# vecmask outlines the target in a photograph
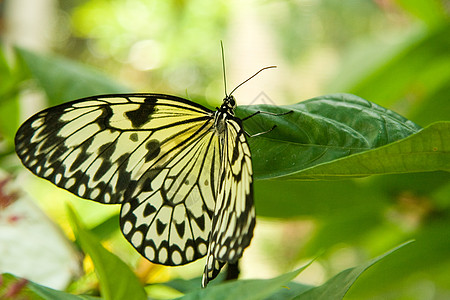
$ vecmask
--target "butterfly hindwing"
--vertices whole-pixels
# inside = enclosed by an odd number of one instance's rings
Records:
[[[201,257],[205,256],[208,246],[208,236],[211,229],[211,224],[213,215],[212,210],[215,204],[215,188],[219,172],[217,167],[220,163],[220,156],[217,136],[212,132],[207,132],[208,137],[193,141],[188,147],[173,158],[161,174],[163,183],[160,189],[153,191],[143,192],[132,198],[122,206],[121,215],[121,225],[124,235],[140,253],[152,261],[168,265],[178,265],[187,263]]]
[[[222,165],[218,185],[217,200],[214,214],[206,263],[202,284],[205,287],[209,281],[216,277],[224,263],[235,263],[242,255],[244,249],[249,245],[253,235],[253,231],[255,224],[255,211],[253,203],[253,193],[251,153],[247,143],[244,131],[240,120],[235,118],[231,118],[226,120],[227,125],[223,135],[221,137]]]

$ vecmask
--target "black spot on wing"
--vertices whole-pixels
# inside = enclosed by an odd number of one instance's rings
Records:
[[[144,179],[141,189],[142,192],[148,192],[153,191],[153,189],[151,185],[152,181],[152,177],[148,177]]]
[[[163,233],[167,225],[167,224],[161,222],[160,219],[157,219],[157,226],[156,230],[157,228],[157,232],[160,236]]]
[[[132,192],[136,195],[139,193],[153,191],[154,189],[152,186],[152,182],[160,173],[162,169],[158,168],[159,169],[151,169],[146,171],[136,183],[136,190]],[[156,189],[158,188],[157,186]]]
[[[154,206],[149,203],[147,203],[145,208],[144,211],[144,217],[146,217],[155,212],[156,212],[156,208]]]
[[[205,229],[205,219],[204,215],[201,216],[197,218],[194,218],[194,219],[196,223],[203,232]]]
[[[231,162],[232,164],[237,161],[237,160],[239,156],[239,148],[238,141],[236,141],[235,148],[234,146],[232,160]]]
[[[146,148],[148,151],[145,157],[145,163],[154,159],[159,155],[161,150],[160,146],[160,142],[157,140],[153,139],[146,143]]]
[[[185,229],[185,222],[183,222],[179,224],[175,224],[176,229],[178,234],[179,234],[180,237],[184,237]]]
[[[131,141],[136,142],[138,141],[138,137],[137,133],[132,133],[129,138]]]
[[[151,117],[151,115],[157,111],[156,105],[157,99],[153,97],[149,97],[144,100],[144,104],[139,105],[139,107],[135,110],[129,111],[125,113],[126,117],[131,121],[133,127],[135,128],[139,128],[141,127],[150,121]]]

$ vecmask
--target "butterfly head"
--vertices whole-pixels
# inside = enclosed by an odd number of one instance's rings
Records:
[[[223,102],[219,109],[222,112],[226,112],[232,115],[234,115],[234,111],[236,107],[236,101],[233,95],[227,95],[223,100]]]

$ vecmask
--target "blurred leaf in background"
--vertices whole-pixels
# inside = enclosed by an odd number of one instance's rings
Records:
[[[336,160],[315,160],[299,151],[295,152],[297,164],[290,179],[258,180],[255,184],[255,200],[258,219],[255,236],[241,263],[243,278],[272,278],[300,266],[323,250],[322,255],[298,276],[302,286],[321,285],[341,271],[358,265],[409,239],[416,239],[415,243],[391,255],[364,273],[347,294],[347,299],[433,299],[450,297],[450,176],[448,171],[448,122],[450,115],[450,20],[448,3],[439,0],[343,1],[326,0],[268,1],[149,1],[141,0],[113,1],[99,0],[79,2],[11,0],[0,2],[2,44],[0,54],[0,167],[19,177],[25,188],[48,214],[71,236],[62,203],[68,198],[82,220],[103,243],[137,271],[142,282],[155,283],[178,277],[191,278],[201,275],[202,262],[174,269],[151,267],[132,250],[118,231],[117,208],[111,209],[72,197],[33,177],[23,170],[14,154],[13,143],[14,134],[22,120],[40,109],[87,95],[133,91],[157,92],[177,95],[215,107],[224,95],[219,40],[225,43],[228,85],[232,87],[261,67],[276,64],[278,69],[263,73],[235,92],[238,104],[258,103],[263,92],[271,104],[286,104],[303,108],[290,118],[298,117],[299,129],[286,126],[285,137],[324,135],[322,128],[329,128],[325,115],[336,111],[319,105],[326,94],[350,93],[380,105],[407,118],[398,120],[397,125],[410,124],[410,136],[395,143]],[[270,158],[275,169],[285,171],[289,160],[282,150],[293,150],[268,138],[250,140],[256,172],[274,172],[266,167],[264,158]],[[95,293],[92,265],[85,259],[85,276],[74,281],[68,290]],[[258,132],[270,123],[284,121],[256,116],[245,124],[247,130]],[[346,173],[353,176],[380,174],[359,179],[332,181],[307,181],[303,179],[341,177]],[[387,163],[398,169],[404,166],[406,174],[390,174]],[[244,116],[257,107],[239,106],[237,113]],[[324,119],[307,118],[308,106]],[[373,133],[362,120],[358,132]],[[324,143],[338,142],[330,131],[330,139],[324,139]],[[40,25],[50,23],[51,30],[43,30]],[[316,98],[305,103],[293,104],[307,98]],[[16,53],[12,48],[17,45],[23,46]],[[415,171],[406,167],[413,162]]]

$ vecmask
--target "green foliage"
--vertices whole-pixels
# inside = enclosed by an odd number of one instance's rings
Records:
[[[450,102],[448,98],[450,91],[450,60],[448,56],[448,50],[450,46],[450,23],[440,20],[438,25],[431,27],[425,27],[417,26],[409,32],[400,36],[394,34],[390,37],[394,42],[383,48],[377,47],[378,41],[369,41],[358,54],[351,52],[348,58],[344,62],[341,70],[353,70],[349,72],[342,71],[329,85],[327,89],[345,91],[367,99],[371,99],[381,105],[392,107],[397,106],[412,119],[421,124],[429,124],[438,120],[448,119],[450,108]],[[415,1],[424,5],[434,3],[438,1]]]
[[[324,284],[320,286],[312,288],[300,294],[291,300],[315,299],[319,300],[321,299],[328,300],[338,299],[342,299],[353,284],[363,272],[382,259],[410,242],[408,242],[395,248],[357,267],[347,269],[341,272],[329,280]]]
[[[448,143],[450,136],[449,132],[450,122],[439,122],[429,126],[423,130],[409,137],[376,149],[338,159],[313,167],[302,169],[298,172],[288,175],[285,179],[337,179],[380,174],[387,174],[436,171],[442,170],[445,171],[450,171],[449,145]]]
[[[308,264],[298,269],[271,279],[259,280],[246,280],[232,281],[204,289],[195,289],[183,296],[178,298],[179,300],[210,299],[219,300],[234,299],[232,300],[285,299],[299,300],[308,299],[320,299],[335,300],[342,299],[349,289],[363,272],[379,261],[407,244],[407,242],[359,266],[345,270],[335,276],[322,285],[316,287],[299,284],[291,281],[310,265]],[[22,295],[26,295],[32,299],[61,299],[65,300],[88,299],[97,299],[89,296],[77,296],[50,289],[31,282],[25,282],[26,290],[20,290],[15,296]],[[136,291],[136,287],[129,286],[123,293],[111,294],[105,292],[105,299],[146,299],[145,294],[141,297]],[[83,229],[79,232],[83,238],[82,247],[88,253],[92,251],[88,248],[96,248],[101,246],[86,241],[91,239],[89,232]],[[0,290],[0,295],[5,294],[10,286],[20,280],[9,274],[3,274],[6,288]],[[114,283],[123,285],[133,285],[134,279],[125,276],[119,281]],[[116,292],[119,290],[112,285],[108,284],[108,278],[103,279],[107,281],[100,280],[103,289],[106,286]],[[96,269],[104,269],[103,263],[99,260],[95,258],[94,263]],[[103,249],[100,252],[110,258],[115,256]],[[117,271],[116,265],[113,260],[109,260],[113,265],[113,271]],[[78,222],[72,212],[71,213],[74,223]],[[79,224],[74,226],[80,231]],[[129,272],[129,270],[123,269],[123,271]]]
[[[247,299],[342,299],[382,298],[387,299],[423,299],[449,296],[450,240],[450,103],[449,16],[441,1],[395,1],[399,6],[381,11],[374,2],[323,0],[306,8],[293,2],[281,5],[271,1],[262,1],[281,17],[268,20],[276,36],[275,46],[296,75],[307,57],[317,53],[310,40],[337,50],[333,55],[347,57],[340,66],[321,66],[327,72],[335,68],[336,74],[322,90],[329,94],[286,106],[259,105],[238,107],[236,114],[242,118],[259,110],[277,113],[293,111],[283,116],[259,115],[243,122],[250,135],[267,131],[277,124],[273,131],[250,139],[255,177],[255,202],[259,220],[302,221],[312,228],[307,235],[299,235],[306,230],[294,222],[285,226],[291,231],[270,237],[272,253],[265,261],[276,266],[280,276],[263,280],[214,281],[204,290],[200,290],[200,279],[172,279],[165,283],[164,298],[172,298],[184,293],[183,300],[197,297]],[[129,85],[136,77],[148,92],[172,93],[170,89],[206,94],[211,85],[221,81],[217,39],[222,38],[232,5],[224,2],[212,9],[209,1],[161,1],[149,10],[145,1],[133,0],[125,3],[97,0],[68,8],[81,46],[65,49],[66,55],[89,61],[107,72],[114,71],[118,61],[126,66],[122,72],[128,74],[126,58],[128,48],[144,40],[151,40],[152,59],[159,65],[150,72],[126,79]],[[0,168],[9,168],[14,157],[13,139],[26,104],[20,101],[22,92],[37,89],[45,92],[49,106],[94,94],[127,92],[131,90],[92,68],[65,58],[41,55],[24,49],[17,49],[14,64],[0,50]],[[144,290],[130,267],[102,246],[97,240],[110,242],[119,236],[116,214],[87,230],[73,213],[69,212],[81,251],[91,256],[103,298],[146,298]],[[306,266],[293,272],[286,272],[324,250],[323,254],[313,263],[322,266],[326,280],[315,286],[292,281]],[[89,296],[76,296],[28,282],[23,289],[29,299],[97,299]],[[390,14],[403,14],[400,27],[411,24],[407,30],[391,31],[384,28],[379,16]],[[3,274],[0,297],[15,283],[24,281],[9,274]],[[372,260],[368,259],[411,238],[417,242],[394,253],[389,252]],[[343,249],[355,255],[354,261],[336,265],[335,256]],[[287,103],[297,102],[302,89],[298,88],[293,96],[286,92]],[[123,251],[110,247],[131,265],[136,262]],[[145,290],[149,296],[162,284],[151,284]],[[143,8],[135,16],[131,9],[135,4]],[[89,55],[89,50],[97,56],[94,60]],[[301,78],[295,78],[296,83],[303,84]],[[82,291],[96,291],[91,286]]]
[[[272,279],[264,280],[246,280],[232,281],[206,289],[199,289],[177,299],[183,300],[206,299],[216,299],[220,300],[233,299],[247,299],[251,300],[264,299],[273,294],[283,286],[300,274],[307,266],[301,268]]]
[[[0,92],[0,109],[1,113],[0,122],[0,143],[4,137],[11,145],[15,134],[15,130],[19,124],[19,105],[18,100],[19,86],[26,76],[24,70],[21,68],[15,68],[11,67],[7,60],[3,51],[0,51],[0,73],[1,77]]]
[[[337,94],[314,98],[294,105],[274,107],[266,105],[248,106],[239,110],[238,115],[242,116],[249,115],[257,111],[265,111],[275,113],[290,113],[280,117],[263,114],[245,122],[246,129],[252,132],[264,132],[274,124],[278,127],[272,132],[259,137],[249,139],[253,154],[255,175],[260,179],[287,176],[282,179],[328,179],[379,174],[442,170],[448,170],[448,147],[446,140],[449,136],[448,125],[443,124],[434,126],[402,142],[395,143],[414,133],[418,133],[421,127],[391,111],[352,95],[344,94]],[[390,145],[374,151],[368,151],[388,144]]]
[[[426,23],[430,27],[438,25],[445,23],[448,16],[445,12],[445,3],[441,1],[430,1],[424,2],[420,0],[396,0],[397,3],[406,10]]]
[[[139,300],[147,298],[143,288],[136,276],[125,263],[116,256],[104,248],[95,238],[90,232],[83,227],[72,209],[69,209],[68,212],[77,240],[86,254],[90,255],[95,267],[95,270],[99,279],[102,295],[106,300],[121,299],[125,299],[127,298]]]
[[[74,295],[53,289],[31,282],[8,273],[3,273],[5,274],[0,274],[0,299],[17,299],[40,300],[92,300],[99,299],[101,298],[83,295]]]
[[[32,78],[34,78],[46,93],[51,106],[59,104],[63,102],[78,98],[107,93],[114,93],[131,92],[117,82],[113,82],[98,71],[92,68],[78,64],[69,60],[52,56],[36,55],[38,54],[22,49],[18,49],[17,53],[19,57],[24,63],[31,74]]]
[[[287,218],[302,215],[328,218],[333,226],[324,226],[316,237],[317,245],[325,245],[324,240],[331,247],[334,243],[356,241],[369,231],[374,229],[383,220],[376,212],[388,204],[379,201],[379,193],[376,188],[356,186],[352,181],[336,182],[299,183],[280,179],[309,179],[338,178],[379,174],[442,170],[448,170],[448,122],[439,122],[424,129],[394,112],[352,95],[346,94],[336,94],[316,98],[293,105],[276,107],[267,105],[239,107],[237,112],[241,118],[259,110],[276,113],[291,112],[283,116],[258,115],[245,122],[245,129],[252,133],[264,131],[276,124],[276,129],[260,137],[250,138],[256,176],[260,178],[276,178],[280,180],[256,182],[258,215],[282,218]],[[312,287],[289,282],[300,270],[269,280],[253,280],[232,282],[201,290],[195,289],[182,298],[229,296],[224,290],[235,290],[246,299],[251,294],[260,299],[271,295],[285,298],[297,296],[301,299],[323,295],[324,299],[331,293],[343,296],[361,273],[381,257],[353,270],[345,270],[320,287]],[[81,227],[74,214],[70,213],[77,238],[83,250],[92,257],[104,297],[108,299],[120,298],[135,292],[136,299],[145,297],[143,290],[133,274],[118,258],[104,249],[87,230]],[[53,81],[83,77],[89,70],[70,62],[55,59],[65,70],[64,76],[53,77]],[[21,52],[24,63],[30,67],[43,70],[56,63],[48,59],[40,59],[38,55]],[[94,229],[100,236],[107,237],[114,226],[115,215]],[[96,75],[96,83],[107,92],[117,92],[108,88],[116,85],[103,76]],[[42,85],[49,96],[55,87],[64,94],[65,90],[56,85]],[[32,72],[39,82],[48,80],[44,72]],[[294,204],[299,193],[306,199],[322,199],[314,202],[303,201]],[[289,293],[277,291],[282,284],[292,287]],[[346,229],[356,222],[360,225],[349,233]],[[309,255],[313,255],[315,247],[310,245]],[[64,68],[72,63],[76,67]],[[271,199],[280,199],[276,203]],[[339,292],[333,287],[339,287]]]

